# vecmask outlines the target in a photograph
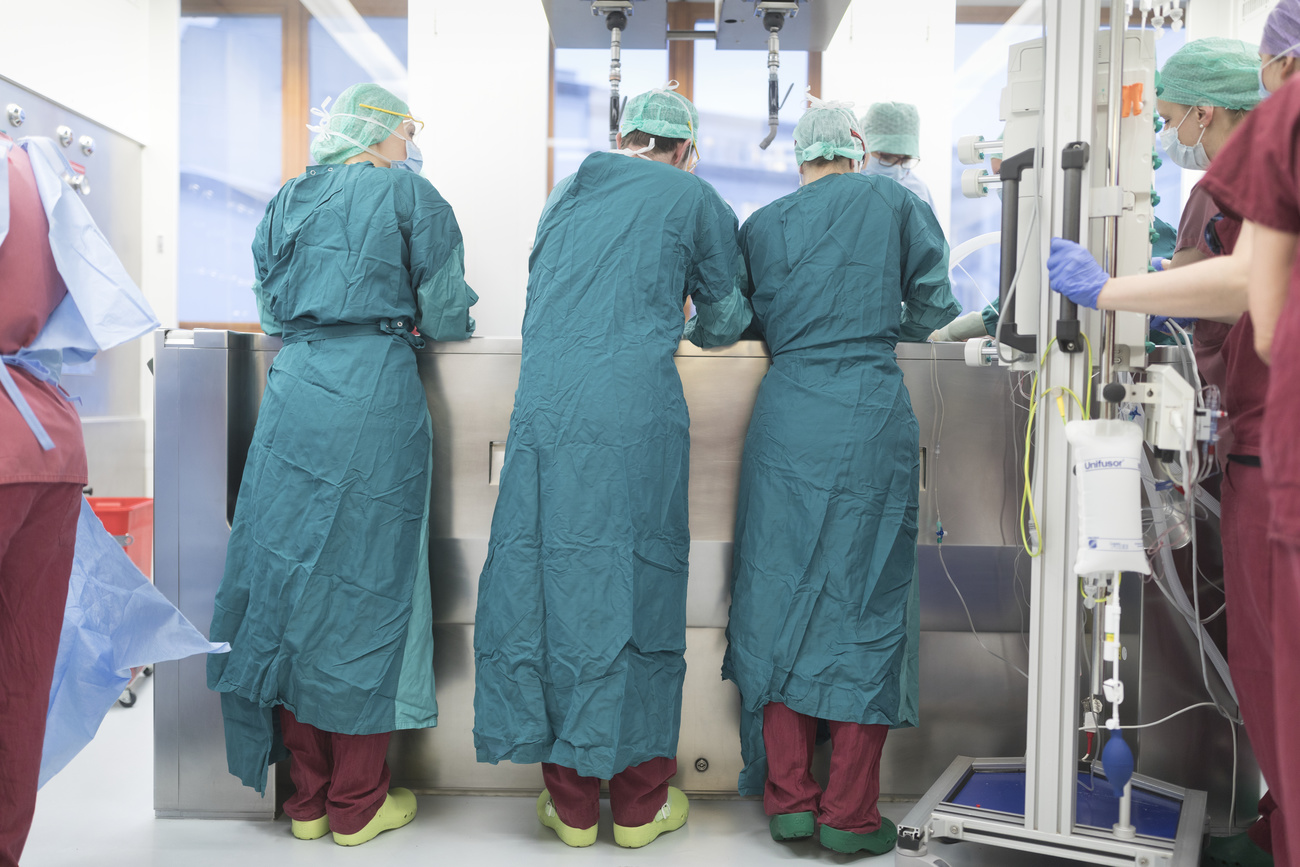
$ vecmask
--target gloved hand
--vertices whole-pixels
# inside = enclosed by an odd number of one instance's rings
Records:
[[[1156,257],[1151,259],[1151,267],[1155,272],[1164,271],[1171,263],[1170,259],[1162,257]]]
[[[1152,316],[1149,325],[1149,329],[1153,331],[1163,331],[1171,334],[1175,333],[1173,329],[1167,326],[1169,322],[1173,322],[1183,329],[1187,328],[1197,320],[1194,318],[1186,318],[1159,316]]]
[[[1048,266],[1050,287],[1078,305],[1097,310],[1098,298],[1109,277],[1088,251],[1077,243],[1058,238],[1052,238]]]

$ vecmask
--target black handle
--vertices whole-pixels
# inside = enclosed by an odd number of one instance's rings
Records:
[[[1061,155],[1065,184],[1063,199],[1062,231],[1064,239],[1078,243],[1081,237],[1082,211],[1082,193],[1085,170],[1090,158],[1090,146],[1085,142],[1075,142],[1066,146]],[[1056,326],[1056,337],[1058,345],[1063,351],[1070,353],[1080,352],[1083,347],[1077,303],[1061,295],[1059,316]]]
[[[1001,251],[999,297],[1001,323],[995,338],[998,342],[1028,353],[1034,353],[1038,350],[1036,334],[1023,334],[1018,331],[1014,307],[1008,307],[1009,293],[1014,280],[1019,257],[1018,239],[1019,187],[1024,170],[1034,167],[1036,150],[1029,149],[1003,160],[1000,169],[1003,190],[1001,232]]]

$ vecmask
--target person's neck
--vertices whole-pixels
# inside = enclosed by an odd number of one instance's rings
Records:
[[[805,168],[803,175],[804,179],[802,184],[807,185],[830,175],[846,174],[852,172],[852,166],[847,167],[840,165],[829,165],[813,168]]]
[[[349,165],[364,162],[369,162],[377,167],[386,168],[391,167],[391,162],[379,158],[367,153],[363,152],[352,157],[345,161],[344,165]]]

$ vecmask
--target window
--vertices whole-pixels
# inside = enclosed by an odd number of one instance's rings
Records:
[[[251,289],[254,277],[250,247],[255,229],[269,201],[280,185],[282,170],[281,18],[269,15],[181,18],[180,130],[180,190],[178,240],[178,312],[181,322],[255,322],[259,320]]]
[[[351,5],[332,0],[183,0],[180,33],[181,168],[178,256],[178,317],[182,327],[227,327],[256,331],[258,315],[252,289],[255,276],[250,244],[267,205],[282,184],[301,173],[310,160],[309,109],[357,81],[377,81],[404,98],[406,87],[407,27],[405,0],[352,0]],[[320,19],[312,16],[308,8],[321,12]]]
[[[554,132],[552,143],[554,181],[558,181],[575,172],[581,163],[590,153],[609,149],[610,52],[598,49],[555,49],[554,54]],[[624,49],[621,53],[621,75],[620,94],[626,98],[664,85],[668,78],[668,65],[664,50]]]
[[[777,137],[765,151],[758,144],[768,133],[768,75],[766,51],[742,50],[718,50],[711,41],[695,42],[695,102],[701,114],[701,160],[695,174],[710,182],[733,208],[742,222],[759,208],[799,188],[799,179],[794,154],[793,131],[807,104],[805,96],[808,87],[809,51],[781,51],[780,92],[784,100]],[[713,21],[701,23],[703,29],[713,29]]]

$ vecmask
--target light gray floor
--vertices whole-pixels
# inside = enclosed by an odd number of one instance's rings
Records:
[[[606,803],[598,843],[585,850],[570,850],[536,822],[533,799],[480,797],[421,796],[417,817],[409,827],[385,834],[355,850],[335,846],[328,837],[307,843],[292,838],[286,819],[278,822],[154,820],[152,809],[152,691],[145,680],[134,708],[113,707],[94,742],[41,791],[22,867],[293,867],[297,865],[459,865],[525,867],[630,867],[634,865],[693,865],[758,867],[781,864],[845,864],[885,867],[894,863],[893,854],[872,859],[838,856],[811,843],[777,844],[771,841],[759,802],[693,800],[688,825],[641,850],[621,850],[614,842]],[[984,864],[1009,867],[1066,863],[1003,851],[956,846],[938,848],[953,867]],[[882,812],[896,821],[905,816],[910,803],[882,803]]]

